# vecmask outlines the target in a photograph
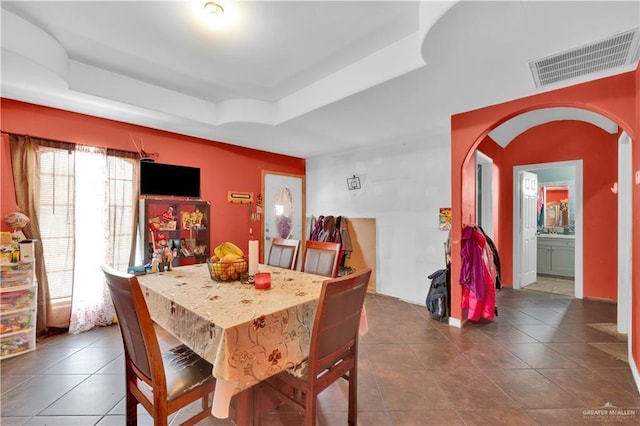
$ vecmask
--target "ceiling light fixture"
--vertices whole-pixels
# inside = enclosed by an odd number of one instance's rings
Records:
[[[211,1],[193,0],[189,2],[191,11],[195,19],[203,25],[203,29],[217,33],[227,33],[233,30],[238,24],[238,3],[231,0],[219,0]]]
[[[213,2],[207,2],[204,4],[204,8],[207,13],[214,16],[220,16],[224,14],[224,9],[219,3]]]

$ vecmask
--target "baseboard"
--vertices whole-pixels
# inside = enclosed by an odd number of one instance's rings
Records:
[[[603,302],[611,304],[616,304],[617,306],[617,300],[607,299],[608,298],[592,297],[583,297],[583,300],[588,300],[600,302]]]
[[[401,298],[397,298],[397,300],[411,304],[420,306],[425,304],[424,303],[423,301],[415,301],[407,299]]]
[[[463,323],[461,319],[450,317],[449,320],[449,325],[453,327],[460,328],[462,328],[462,325]]]

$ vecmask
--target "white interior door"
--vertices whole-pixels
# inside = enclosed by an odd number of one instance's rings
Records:
[[[264,172],[264,180],[263,197],[264,209],[263,262],[268,254],[271,238],[286,238],[302,240],[305,216],[303,198],[303,176],[298,176]]]
[[[537,239],[536,235],[537,231],[537,206],[538,188],[537,175],[523,170],[520,174],[520,210],[522,237],[520,279],[520,286],[522,287],[535,282],[537,273]]]

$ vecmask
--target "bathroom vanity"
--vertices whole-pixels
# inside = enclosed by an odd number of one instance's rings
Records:
[[[575,235],[553,234],[539,234],[537,237],[537,273],[565,277],[574,277],[575,273]]]

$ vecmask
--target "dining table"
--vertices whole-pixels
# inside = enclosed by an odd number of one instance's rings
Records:
[[[213,397],[212,415],[218,418],[228,418],[233,397],[236,424],[252,424],[252,392],[253,386],[282,371],[295,369],[308,357],[313,324],[322,286],[328,277],[260,264],[259,271],[271,273],[271,286],[267,289],[257,289],[249,280],[220,282],[212,279],[207,263],[176,267],[168,271],[137,276],[139,280],[152,320],[213,365],[212,374],[217,380]],[[365,334],[368,328],[364,309],[360,325],[360,334]]]

